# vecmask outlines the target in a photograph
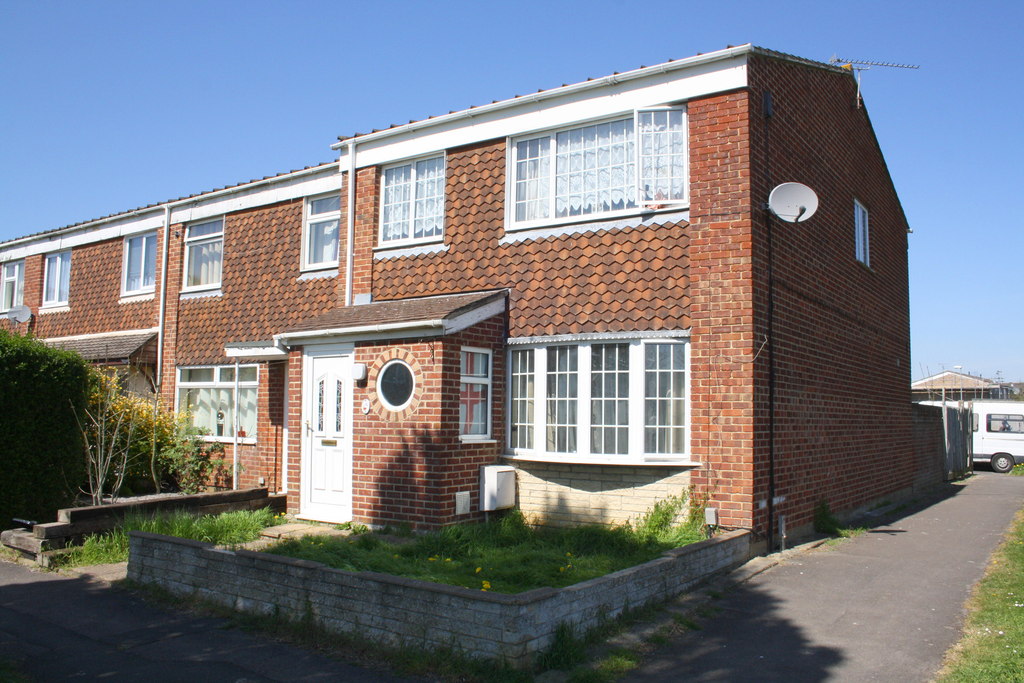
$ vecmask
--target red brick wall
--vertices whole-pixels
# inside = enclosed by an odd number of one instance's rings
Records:
[[[284,385],[286,380],[287,368],[284,360],[259,364],[259,385],[257,391],[257,428],[255,444],[239,444],[239,488],[263,486],[275,492],[281,489],[281,461],[284,451]],[[233,451],[233,444],[226,444],[226,456],[230,461]]]
[[[865,110],[856,106],[854,79],[848,74],[753,56],[750,68],[750,148],[753,160],[752,188],[755,310],[754,345],[767,331],[767,231],[765,211],[758,210],[776,184],[787,181],[803,182],[818,192],[820,209],[810,220],[794,224],[773,220],[775,295],[776,420],[776,495],[787,498],[777,508],[791,530],[812,523],[814,505],[824,498],[835,511],[850,510],[909,488],[914,484],[910,389],[909,318],[906,221]],[[767,498],[767,353],[757,359],[756,499]],[[853,207],[856,197],[870,210],[871,268],[855,260]],[[766,124],[761,108],[765,89],[772,92],[775,114]]]
[[[353,399],[353,517],[357,521],[376,524],[406,523],[416,528],[430,528],[454,522],[480,518],[478,494],[480,465],[496,463],[503,436],[501,419],[504,402],[504,359],[505,317],[497,316],[453,336],[423,340],[400,340],[380,344],[364,343],[356,346],[355,362],[368,364],[368,379],[355,387]],[[492,423],[496,431],[489,443],[462,443],[458,436],[460,350],[463,345],[492,349],[495,366],[492,393]],[[411,365],[416,383],[412,403],[403,411],[391,411],[381,404],[376,393],[376,377],[385,363],[398,357]],[[471,492],[471,515],[455,516],[454,494],[461,491]],[[371,411],[364,415],[359,407],[364,399],[370,400]]]
[[[718,508],[722,526],[751,527],[756,505],[753,483],[755,430],[754,415],[754,359],[763,340],[753,329],[753,265],[749,179],[748,93],[742,91],[689,102],[688,106],[691,184],[690,234],[691,402],[691,445],[694,459],[705,464],[691,479],[696,486],[712,495],[711,505]]]

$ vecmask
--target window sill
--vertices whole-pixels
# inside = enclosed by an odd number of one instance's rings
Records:
[[[128,294],[122,293],[118,303],[121,304],[127,304],[146,301],[151,301],[156,297],[153,291],[148,292]]]
[[[195,299],[213,297],[220,297],[223,293],[219,287],[214,288],[195,290],[184,290],[180,293],[179,298],[181,300]]]
[[[300,274],[295,280],[302,281],[318,279],[333,278],[338,275],[338,264],[334,263],[328,265],[304,268],[302,269]]]
[[[530,223],[525,225],[515,225],[506,221],[504,229],[505,233],[498,243],[503,244],[556,236],[615,229],[624,229],[680,221],[690,222],[689,203],[680,203],[667,208],[640,210],[609,214],[597,214]]]
[[[202,435],[202,440],[206,442],[210,442],[226,444],[235,444],[235,437],[224,436],[222,437],[207,435]],[[238,437],[237,442],[241,445],[255,445],[258,440],[254,437]]]
[[[465,445],[487,445],[496,444],[499,442],[493,438],[485,437],[476,437],[461,435],[459,438],[461,443]]]
[[[71,309],[69,305],[65,304],[53,305],[41,306],[38,310],[38,314],[43,315],[57,313],[69,312]]]
[[[606,458],[595,456],[567,455],[542,453],[538,454],[506,454],[500,456],[506,460],[526,462],[537,462],[557,464],[573,464],[642,467],[687,467],[691,468],[703,466],[701,462],[682,457],[674,459],[656,459]]]
[[[438,239],[425,242],[407,242],[391,245],[392,244],[379,245],[373,249],[375,260],[413,256],[435,253],[444,252],[448,251],[448,246],[444,244],[442,240]]]

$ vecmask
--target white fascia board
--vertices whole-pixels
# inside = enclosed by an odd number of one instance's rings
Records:
[[[685,69],[654,70],[639,77],[608,78],[500,103],[491,107],[486,106],[386,131],[352,138],[338,143],[342,159],[347,158],[350,143],[356,145],[357,167],[378,165],[491,139],[522,135],[629,112],[639,109],[683,102],[698,97],[746,87],[748,51],[741,51],[727,57],[695,64]]]
[[[336,164],[324,168],[321,174],[296,177],[287,177],[275,184],[238,188],[237,192],[208,198],[196,197],[193,202],[171,208],[171,224],[183,223],[220,216],[238,211],[303,197],[327,193],[333,191],[341,191],[342,177]]]
[[[144,334],[147,333],[155,333],[159,331],[157,327],[131,330],[124,330],[96,333],[58,337],[50,337],[43,339],[43,341],[52,342],[60,341],[85,340],[99,338],[104,338]]]
[[[451,318],[446,321],[444,325],[444,334],[450,334],[461,331],[478,323],[500,314],[504,312],[506,307],[505,297],[503,297],[494,301],[471,310],[463,314]]]
[[[414,336],[437,336],[443,334],[445,321],[441,319],[367,325],[339,328],[331,328],[273,335],[276,344],[289,346],[315,343],[319,340],[337,340],[342,337],[346,341],[368,340]]]
[[[689,339],[691,335],[689,328],[684,330],[669,330],[618,332],[605,332],[510,338],[506,341],[509,346],[529,345],[543,345],[564,343],[596,341],[635,340],[673,339]]]
[[[155,231],[163,225],[163,215],[162,210],[149,215],[128,217],[106,223],[101,227],[91,228],[85,227],[79,230],[48,236],[42,236],[37,240],[19,244],[11,248],[0,250],[0,261],[15,260],[38,254],[50,253],[70,248],[119,238],[140,233]]]
[[[277,346],[255,347],[234,347],[230,345],[225,345],[225,356],[230,358],[247,359],[260,359],[285,357],[289,354],[285,349]]]
[[[179,223],[223,215],[228,213],[301,197],[340,191],[342,178],[337,165],[332,163],[319,168],[212,192],[185,200],[176,200],[133,212],[33,238],[25,238],[6,248],[0,247],[0,263],[33,255],[47,253],[155,230],[162,228],[165,207],[172,206],[171,223]]]

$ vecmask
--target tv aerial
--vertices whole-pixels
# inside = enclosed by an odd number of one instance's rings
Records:
[[[28,306],[22,305],[11,308],[7,313],[8,319],[16,323],[23,323],[31,319],[32,315],[31,310]]]
[[[900,68],[907,69],[919,69],[920,65],[903,64],[887,62],[864,60],[849,60],[833,55],[829,63],[851,71],[855,72],[857,87],[856,103],[858,108],[862,107],[861,86],[861,75],[863,71],[869,70],[873,67]]]
[[[786,222],[795,223],[804,221],[813,216],[818,207],[818,198],[815,192],[808,186],[795,182],[786,182],[775,187],[771,192],[768,199],[768,208],[776,216]]]

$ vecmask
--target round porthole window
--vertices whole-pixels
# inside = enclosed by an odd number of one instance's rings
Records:
[[[378,376],[377,383],[377,392],[382,403],[391,410],[400,410],[406,407],[412,398],[414,387],[414,378],[411,368],[401,360],[392,360],[383,366]]]

